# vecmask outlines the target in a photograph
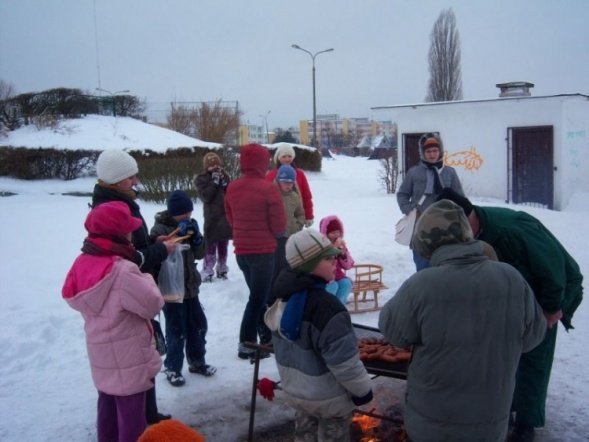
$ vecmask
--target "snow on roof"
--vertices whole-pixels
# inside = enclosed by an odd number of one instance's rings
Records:
[[[287,146],[304,150],[309,150],[313,151],[317,149],[316,148],[311,146],[304,145],[299,143],[295,143],[279,142],[280,143],[268,144],[264,144],[264,146],[270,149],[277,149],[284,146]]]
[[[5,146],[39,148],[103,150],[110,149],[151,150],[164,153],[168,148],[193,147],[199,147],[211,149],[221,149],[222,144],[203,141],[199,139],[190,137],[174,131],[128,117],[117,117],[94,115],[89,115],[81,118],[61,120],[56,127],[38,128],[32,124],[7,133],[7,137],[0,139],[0,145]]]

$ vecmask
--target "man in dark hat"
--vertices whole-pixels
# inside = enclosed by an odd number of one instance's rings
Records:
[[[527,213],[506,208],[492,207],[482,207],[474,205],[465,197],[449,189],[444,189],[438,198],[450,200],[461,206],[467,216],[475,237],[487,242],[494,247],[500,261],[507,262],[516,268],[531,286],[537,300],[543,309],[549,328],[542,343],[533,350],[522,355],[519,364],[512,408],[515,413],[515,426],[509,438],[509,442],[530,441],[534,440],[534,427],[541,427],[545,425],[545,404],[555,348],[558,322],[560,320],[567,331],[573,328],[571,321],[574,313],[582,301],[583,289],[582,284],[583,278],[579,266],[557,239],[540,221]]]

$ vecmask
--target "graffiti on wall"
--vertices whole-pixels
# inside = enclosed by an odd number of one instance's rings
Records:
[[[475,146],[471,146],[469,150],[460,151],[449,154],[448,152],[445,152],[444,157],[444,164],[455,168],[460,167],[472,172],[477,171],[482,167],[484,160],[480,154],[477,151]]]
[[[583,144],[586,137],[586,130],[576,130],[572,131],[567,131],[567,140],[565,144],[569,154],[569,163],[573,168],[580,169],[583,163],[583,155],[587,150]]]

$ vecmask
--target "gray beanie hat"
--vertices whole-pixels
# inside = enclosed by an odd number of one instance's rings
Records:
[[[100,180],[108,184],[114,184],[133,176],[138,173],[138,166],[136,160],[130,155],[122,150],[112,149],[107,149],[102,152],[97,159],[96,168],[97,175]]]
[[[329,239],[318,231],[313,229],[305,229],[294,234],[289,237],[286,244],[286,260],[291,268],[308,273],[312,272],[318,263],[325,258],[342,254],[342,252],[334,247]]]
[[[435,250],[443,245],[467,242],[473,240],[473,234],[468,220],[461,207],[449,200],[440,200],[427,208],[421,215],[416,223],[414,234],[412,240],[412,245],[415,251],[425,259],[429,259]]]

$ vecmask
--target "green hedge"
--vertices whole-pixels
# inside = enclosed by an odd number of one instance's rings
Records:
[[[239,161],[240,147],[227,146],[216,150],[211,150],[198,147],[169,149],[164,153],[149,150],[141,151],[137,150],[128,152],[138,161],[139,177],[141,184],[141,199],[161,203],[165,202],[167,196],[172,190],[181,189],[196,199],[197,193],[194,184],[194,177],[203,171],[203,158],[206,153],[213,151],[222,158],[225,169],[233,181],[240,176]],[[21,179],[44,179],[57,178],[68,180],[95,174],[95,163],[101,151],[79,150],[64,150],[49,148],[0,147],[0,176],[9,176]],[[295,148],[297,168],[312,171],[321,171],[321,156],[319,152]],[[269,168],[273,167],[274,149],[270,149],[271,157]]]

